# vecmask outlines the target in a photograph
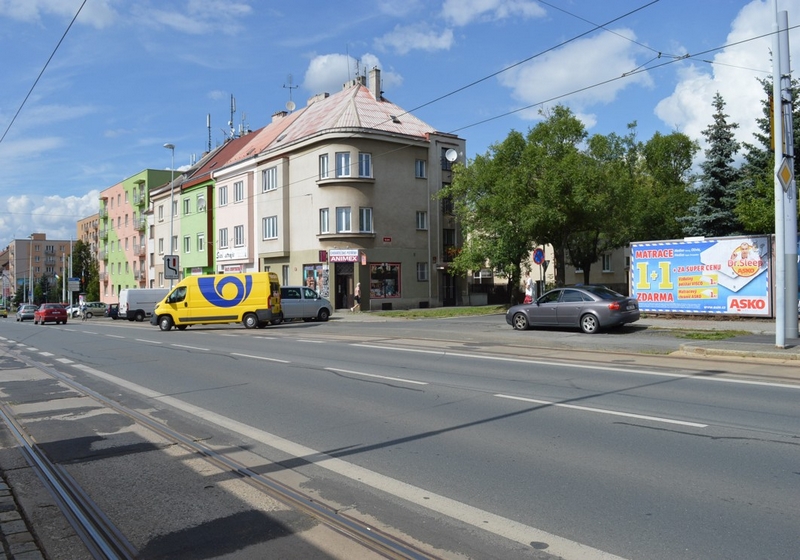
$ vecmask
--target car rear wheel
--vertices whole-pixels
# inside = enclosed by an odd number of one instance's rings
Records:
[[[515,330],[527,330],[529,327],[529,323],[527,317],[523,313],[519,312],[514,315],[512,319],[512,325]]]
[[[247,313],[243,318],[242,322],[245,328],[250,329],[256,328],[259,322],[257,316],[253,313]]]
[[[329,316],[329,311],[324,308],[319,310],[317,318],[320,321],[324,322],[328,320]]]
[[[590,334],[594,334],[600,330],[600,324],[598,320],[594,315],[590,314],[586,314],[581,317],[580,324],[581,329],[583,333]]]
[[[161,331],[167,331],[171,330],[174,324],[172,319],[169,315],[165,315],[160,317],[158,323]]]

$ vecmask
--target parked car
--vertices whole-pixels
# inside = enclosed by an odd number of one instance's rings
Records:
[[[16,314],[16,321],[21,322],[25,320],[34,320],[34,314],[38,306],[31,304],[23,304],[18,307]]]
[[[320,296],[315,290],[304,286],[284,286],[280,288],[281,294],[281,301],[282,319],[286,320],[301,319],[305,321],[317,320],[326,322],[332,313],[332,306],[329,300]]]
[[[96,315],[105,314],[106,304],[102,302],[86,302],[86,317],[90,318]],[[80,311],[81,313],[80,305],[77,304],[67,308],[68,316],[74,318],[80,317]]]
[[[39,324],[43,325],[48,322],[53,322],[57,324],[66,324],[68,318],[66,309],[61,304],[55,303],[43,303],[34,311],[34,324]]]
[[[7,318],[8,316],[8,309],[4,307],[2,308],[0,308],[0,317]]]
[[[585,333],[590,334],[595,333],[604,328],[619,326],[639,320],[640,314],[637,299],[627,297],[603,286],[585,285],[560,288],[549,291],[530,304],[513,305],[506,313],[506,322],[517,330],[525,330],[532,327],[548,326],[553,327],[578,327]]]
[[[112,303],[107,305],[104,314],[106,317],[110,317],[114,320],[118,320],[118,311],[119,303]]]

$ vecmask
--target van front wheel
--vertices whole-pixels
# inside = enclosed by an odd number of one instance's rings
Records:
[[[168,314],[159,318],[159,324],[160,330],[164,331],[168,331],[172,329],[174,323],[172,319]]]
[[[256,328],[259,323],[257,316],[253,313],[248,313],[244,315],[242,322],[245,328],[250,329]]]

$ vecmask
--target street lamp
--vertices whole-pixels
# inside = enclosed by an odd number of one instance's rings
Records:
[[[173,242],[174,216],[174,155],[175,145],[170,143],[165,143],[164,148],[171,150],[171,184],[170,182],[171,189],[170,206],[169,210],[170,214],[170,235],[169,239],[170,249],[170,255],[172,255],[174,251]],[[173,286],[173,279],[170,277],[170,290]]]
[[[29,304],[33,303],[33,287],[32,264],[33,238],[33,233],[29,237],[29,268],[28,291],[28,302]]]

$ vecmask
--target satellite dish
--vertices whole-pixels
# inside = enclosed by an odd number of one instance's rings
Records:
[[[296,108],[296,104],[292,101],[290,100],[285,105],[288,111],[292,111]]]
[[[458,156],[458,154],[456,150],[452,149],[448,149],[445,153],[445,159],[449,162],[453,162],[457,160]]]

